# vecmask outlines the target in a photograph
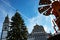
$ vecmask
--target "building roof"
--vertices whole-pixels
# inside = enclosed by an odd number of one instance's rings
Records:
[[[5,18],[4,23],[9,23],[9,19],[8,14]]]
[[[40,32],[41,33],[46,31],[44,30],[43,26],[40,25],[40,26],[36,24],[34,27],[33,31],[31,32],[33,33],[37,33],[35,32],[39,33]]]
[[[28,37],[29,40],[33,40],[32,38],[34,38],[34,40],[43,40],[47,40],[47,38],[48,38],[50,34],[46,33],[43,27],[44,26],[38,25],[36,24],[34,27],[33,31],[31,31],[33,32],[29,34]]]

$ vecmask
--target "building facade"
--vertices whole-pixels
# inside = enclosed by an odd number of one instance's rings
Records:
[[[49,36],[49,34],[45,32],[44,28],[42,27],[44,26],[35,25],[33,30],[31,34],[28,35],[28,40],[47,40],[47,39]]]
[[[1,40],[6,40],[8,29],[9,31],[9,21],[8,14],[5,18],[4,22],[3,23],[2,31],[1,36]]]
[[[46,33],[43,27],[43,26],[40,25],[40,26],[36,24],[34,27],[34,28],[30,34],[28,34],[28,39],[26,40],[47,40],[47,38],[48,38],[50,34]],[[3,23],[2,31],[1,36],[1,40],[6,40],[7,34],[7,33],[9,30],[9,23],[10,23],[8,15],[5,17],[5,19]]]

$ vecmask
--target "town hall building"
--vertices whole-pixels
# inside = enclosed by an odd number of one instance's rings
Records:
[[[7,33],[9,30],[9,22],[10,24],[8,14],[5,18],[4,22],[3,23],[2,31],[1,36],[1,40],[6,40],[7,34]]]

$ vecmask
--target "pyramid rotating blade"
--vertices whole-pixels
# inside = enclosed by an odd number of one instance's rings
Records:
[[[39,3],[39,5],[47,4],[51,4],[52,3],[51,0],[40,0]]]
[[[43,15],[48,16],[51,14],[52,8],[50,8],[44,13],[43,14]]]
[[[44,7],[39,7],[38,10],[41,14],[42,13],[47,10],[50,6],[46,6]]]
[[[39,5],[39,7],[51,6],[51,4],[46,4],[44,5]]]

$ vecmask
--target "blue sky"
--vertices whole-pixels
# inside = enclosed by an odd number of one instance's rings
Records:
[[[0,34],[1,32],[4,20],[7,14],[9,15],[9,19],[10,18],[15,14],[16,10],[18,10],[24,20],[30,34],[32,30],[34,25],[38,24],[39,25],[43,25],[45,30],[45,31],[49,33],[51,31],[53,34],[54,32],[54,30],[52,26],[53,26],[52,22],[51,22],[54,17],[53,15],[51,16],[52,15],[48,16],[45,16],[39,13],[38,10],[38,6],[39,0],[0,0]]]

